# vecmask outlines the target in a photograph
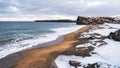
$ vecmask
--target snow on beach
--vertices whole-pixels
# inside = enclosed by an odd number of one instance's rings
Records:
[[[61,28],[51,29],[49,29],[53,31],[56,33],[46,34],[45,34],[39,37],[33,39],[29,39],[28,41],[28,39],[23,41],[17,41],[13,43],[4,45],[6,47],[2,47],[0,50],[1,50],[0,53],[0,59],[8,55],[25,49],[31,48],[40,44],[48,42],[55,40],[60,36],[73,32],[85,26],[86,25],[76,25],[78,26],[74,25],[69,27],[64,27],[64,29],[61,25]]]
[[[57,66],[59,67],[57,68],[75,68],[75,66],[71,66],[70,63],[70,61],[74,61],[72,62],[77,64],[78,62],[78,64],[77,68],[84,68],[88,66],[94,66],[96,68],[116,68],[120,67],[120,59],[119,61],[120,55],[119,53],[120,49],[120,42],[109,39],[95,39],[93,40],[89,40],[89,42],[84,44],[77,45],[76,48],[85,47],[91,46],[95,48],[91,53],[90,51],[91,56],[81,57],[82,56],[68,55],[61,55],[58,57],[57,58],[55,61]],[[99,34],[96,36],[100,37],[98,36],[108,36],[110,32],[113,32],[119,29],[120,29],[120,24],[112,24],[104,23],[106,24],[99,26],[103,28],[101,29],[93,29],[88,32],[84,32],[82,35],[81,33],[82,37],[80,35],[80,38],[90,37],[92,33],[93,34],[96,35],[93,33]],[[97,42],[98,41],[100,42]]]

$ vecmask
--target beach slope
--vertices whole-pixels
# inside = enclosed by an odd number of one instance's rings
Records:
[[[64,54],[64,52],[72,50],[75,46],[81,43],[84,43],[88,41],[86,40],[80,40],[77,38],[81,35],[79,34],[87,31],[91,28],[91,25],[88,25],[74,32],[68,34],[64,36],[63,42],[62,40],[60,43],[59,43],[55,45],[51,46],[49,46],[41,48],[34,49],[23,51],[16,53],[20,55],[20,58],[18,62],[14,64],[11,68],[57,68],[55,63],[54,62],[54,61],[56,58],[57,57],[61,54]]]

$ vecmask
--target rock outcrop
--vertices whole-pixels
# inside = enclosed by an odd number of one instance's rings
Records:
[[[116,20],[112,22],[115,24],[120,24],[120,20]]]
[[[114,32],[111,32],[108,37],[110,39],[112,39],[116,41],[120,41],[120,29]]]
[[[111,23],[116,22],[115,23],[118,21],[115,22],[115,19],[111,17],[88,17],[78,16],[77,20],[76,24],[77,22],[77,25],[88,24],[102,24],[106,22]]]

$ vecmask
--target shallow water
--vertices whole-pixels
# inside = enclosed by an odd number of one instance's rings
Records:
[[[42,22],[41,23],[35,22],[0,22],[0,58],[6,57],[5,56],[10,54],[13,53],[20,51],[24,49],[30,48],[34,46],[38,46],[36,45],[47,42],[54,40],[60,36],[71,32],[76,30],[80,28],[80,26],[76,26],[76,24],[74,23],[54,23],[50,22],[52,23]]]

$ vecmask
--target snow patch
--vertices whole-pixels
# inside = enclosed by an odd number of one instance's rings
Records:
[[[68,55],[61,55],[57,57],[55,61],[58,67],[59,68],[76,68],[72,66],[70,66],[69,61],[75,61],[80,62],[81,66],[78,66],[78,68],[83,68],[89,64],[93,64],[97,63],[99,66],[100,64],[99,68],[120,68],[120,59],[119,61],[120,55],[120,42],[114,41],[115,40],[106,39],[102,40],[104,39],[96,39],[92,40],[89,40],[89,42],[84,44],[78,45],[77,44],[76,48],[85,47],[92,46],[96,48],[91,52],[91,56],[87,57],[76,56],[72,55],[66,56]],[[90,30],[89,32],[85,32],[80,35],[82,36],[78,38],[87,38],[92,36],[90,34],[96,33],[102,35],[97,37],[106,36],[108,36],[110,32],[113,32],[119,29],[120,29],[120,24],[110,24],[106,23],[103,25],[100,26],[104,28],[102,29],[95,28],[94,30]],[[101,42],[105,42],[104,46],[96,47],[101,44]],[[97,43],[98,44],[93,45],[96,41],[102,41]],[[91,42],[93,43],[90,43]]]

